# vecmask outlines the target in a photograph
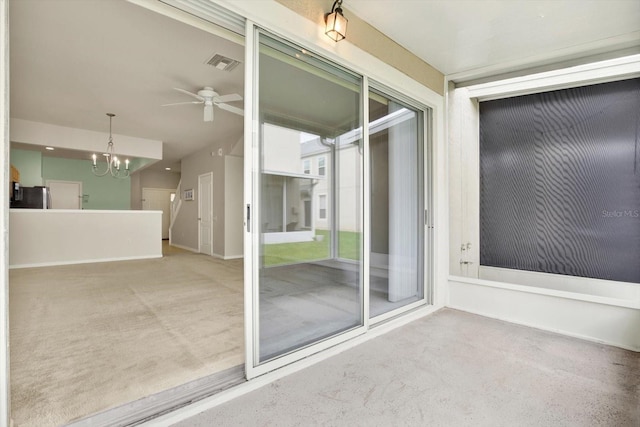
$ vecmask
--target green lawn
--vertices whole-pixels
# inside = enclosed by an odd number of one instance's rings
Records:
[[[263,246],[264,260],[264,266],[270,266],[297,263],[315,260],[325,259],[329,258],[329,251],[330,239],[329,232],[325,230],[316,230],[316,236],[323,236],[311,242],[284,243],[278,244],[269,244]],[[355,260],[359,259],[360,247],[360,234],[355,232],[340,231],[338,235],[339,243],[339,257],[349,259]]]

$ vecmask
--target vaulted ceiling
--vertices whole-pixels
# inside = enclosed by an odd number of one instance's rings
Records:
[[[198,149],[217,143],[224,146],[235,143],[242,136],[243,120],[241,116],[216,108],[214,122],[203,122],[203,105],[160,106],[169,103],[195,100],[172,89],[176,87],[195,92],[205,86],[212,87],[222,94],[235,93],[243,95],[244,65],[240,64],[230,72],[222,71],[204,63],[216,53],[238,60],[244,61],[244,47],[209,33],[124,1],[82,0],[12,0],[10,4],[11,117],[63,126],[107,132],[109,127],[107,112],[116,113],[113,123],[113,133],[163,141],[164,160],[155,167],[179,168],[179,159]],[[242,107],[242,102],[233,105]]]

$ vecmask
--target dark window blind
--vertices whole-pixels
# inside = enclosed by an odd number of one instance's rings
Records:
[[[480,265],[620,281],[640,283],[640,78],[485,102],[480,104]]]

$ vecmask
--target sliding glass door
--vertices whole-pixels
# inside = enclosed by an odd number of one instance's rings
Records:
[[[245,122],[245,131],[252,136],[245,143],[245,186],[247,205],[246,264],[247,374],[249,378],[279,367],[366,332],[370,325],[426,303],[427,218],[426,213],[425,133],[427,108],[389,89],[300,47],[257,29],[247,46],[253,71],[247,104],[254,106]]]
[[[369,92],[370,210],[370,255],[369,284],[370,318],[382,315],[424,299],[424,225],[425,221],[423,157],[424,127],[424,112],[388,94],[387,90],[373,86]]]
[[[254,361],[261,364],[363,325],[361,236],[362,230],[361,152],[362,102],[362,78],[319,58],[300,48],[277,40],[266,34],[260,34],[259,39],[257,94],[259,135],[256,183],[260,202],[255,212],[257,255],[257,285],[255,290],[257,338],[254,342]]]

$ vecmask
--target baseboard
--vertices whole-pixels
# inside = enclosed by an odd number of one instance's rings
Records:
[[[170,247],[171,246],[185,250],[196,253],[200,253],[198,250],[187,246],[179,245],[181,244],[170,243]]]
[[[131,426],[139,424],[207,398],[245,382],[243,366],[237,366],[206,377],[189,382],[183,385],[142,398],[68,424],[67,427],[98,427]]]
[[[571,298],[566,293],[542,288],[537,289],[508,284],[497,284],[493,286],[477,279],[449,278],[449,299],[447,307],[483,316],[581,339],[617,347],[636,352],[640,351],[640,310],[634,306],[633,302],[621,300],[617,306],[612,299],[587,295]]]
[[[239,259],[244,258],[244,255],[237,255],[227,256],[216,253],[213,253],[209,256],[211,256],[218,259],[224,260]],[[186,250],[196,253],[200,253],[198,250],[184,246],[174,244],[171,246],[173,246]]]
[[[152,255],[148,256],[124,257],[109,258],[93,259],[70,261],[62,261],[42,263],[26,264],[10,265],[8,269],[18,269],[28,268],[49,267],[54,266],[75,265],[80,264],[99,263],[108,262],[137,260],[152,259],[162,258],[162,255]]]
[[[521,321],[517,319],[509,318],[495,315],[481,311],[468,309],[464,307],[460,307],[453,305],[447,305],[446,308],[459,311],[484,317],[521,326],[561,335],[586,341],[623,349],[638,353],[640,353],[640,347],[629,345],[622,343],[612,342],[605,339],[599,339],[592,336],[578,333],[574,333],[563,329],[559,329],[551,327],[542,326],[537,323],[531,322]]]

